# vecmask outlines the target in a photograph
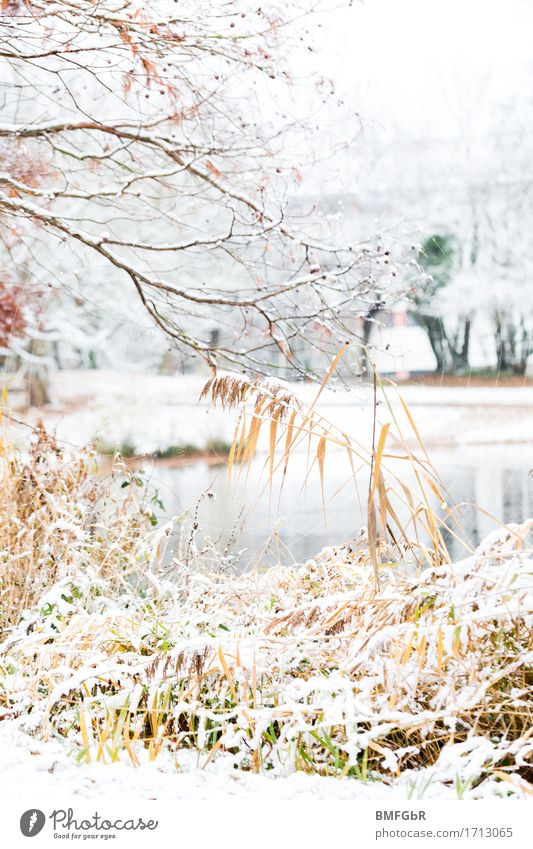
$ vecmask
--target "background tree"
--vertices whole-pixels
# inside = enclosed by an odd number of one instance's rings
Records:
[[[448,234],[434,234],[424,241],[418,254],[418,262],[426,274],[424,282],[414,288],[412,313],[418,322],[426,332],[437,363],[437,369],[443,373],[457,373],[467,369],[471,326],[472,318],[470,313],[455,315],[454,327],[450,328],[439,309],[439,296],[444,288],[450,284],[456,272],[456,265],[454,261],[457,251],[457,243],[454,237]]]
[[[321,132],[294,103],[295,80],[284,58],[291,50],[312,48],[306,23],[307,3],[274,3],[262,8],[246,0],[219,5],[203,0],[142,4],[128,0],[35,0],[3,3],[0,24],[0,50],[4,95],[0,136],[0,227],[5,251],[31,258],[29,286],[50,282],[66,295],[95,301],[105,289],[112,314],[117,314],[132,290],[150,318],[178,348],[209,363],[267,371],[287,369],[306,374],[316,370],[347,335],[357,335],[355,316],[364,310],[367,292],[400,290],[390,261],[383,263],[371,241],[358,245],[338,244],[331,223],[300,209],[292,199],[301,181],[301,138],[313,155],[313,137]],[[324,81],[315,80],[317,96],[326,100]],[[300,100],[310,103],[309,81]]]
[[[411,312],[428,335],[439,371],[461,371],[478,367],[523,374],[533,343],[533,255],[530,248],[533,238],[533,182],[530,175],[533,158],[533,113],[531,97],[531,70],[528,65],[519,81],[490,74],[492,70],[481,67],[466,79],[451,71],[436,79],[427,96],[439,104],[429,122],[422,107],[419,114],[403,100],[394,116],[392,104],[384,114],[369,111],[372,104],[360,104],[365,116],[363,136],[354,153],[352,169],[359,228],[364,216],[364,229],[379,226],[389,239],[411,239],[413,257],[427,278],[414,279]]]

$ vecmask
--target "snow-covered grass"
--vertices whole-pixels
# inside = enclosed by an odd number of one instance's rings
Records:
[[[531,685],[533,616],[531,522],[498,530],[469,558],[454,564],[428,551],[428,565],[419,571],[407,570],[393,549],[381,549],[377,587],[371,539],[364,535],[348,546],[325,549],[307,563],[232,576],[223,553],[197,551],[193,533],[185,533],[181,554],[170,563],[164,552],[172,526],[153,527],[150,500],[138,475],[119,467],[114,474],[122,488],[91,476],[91,454],[66,457],[42,431],[30,455],[9,454],[2,483],[2,580],[0,604],[4,637],[0,649],[0,732],[12,778],[34,772],[33,782],[62,783],[87,796],[121,782],[147,796],[242,794],[260,792],[286,798],[303,793],[337,797],[470,798],[531,794]]]
[[[482,784],[476,785],[478,752],[467,757],[460,746],[448,746],[449,763],[403,771],[399,777],[392,777],[386,781],[360,781],[349,778],[325,777],[300,770],[284,775],[259,774],[234,769],[230,758],[219,756],[208,764],[194,752],[182,750],[178,759],[165,751],[155,762],[144,756],[140,768],[122,760],[109,765],[101,762],[78,763],[69,744],[55,739],[44,740],[38,736],[39,718],[36,714],[34,722],[30,717],[0,722],[0,745],[2,753],[2,798],[5,804],[12,800],[20,800],[21,788],[29,797],[38,798],[68,793],[87,798],[116,798],[125,794],[132,799],[157,799],[161,800],[231,798],[317,800],[434,800],[481,799],[499,797],[522,798],[528,794],[525,783],[515,787],[496,780],[486,779]]]

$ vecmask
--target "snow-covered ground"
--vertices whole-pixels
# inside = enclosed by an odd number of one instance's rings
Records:
[[[140,452],[148,452],[174,445],[194,444],[202,449],[210,439],[232,440],[235,424],[235,413],[210,408],[207,402],[197,402],[205,380],[199,376],[175,376],[97,371],[60,371],[52,376],[51,392],[52,402],[47,408],[33,413],[34,420],[41,414],[46,424],[57,430],[57,437],[81,446],[96,438],[109,446],[129,442]],[[400,387],[399,392],[409,408],[426,445],[430,447],[533,443],[533,387],[432,387],[407,385]],[[364,444],[370,444],[372,425],[372,392],[369,386],[357,386],[351,392],[324,390],[317,405],[318,412]],[[409,443],[416,444],[416,438],[402,411],[398,392],[391,387],[387,392],[387,397]],[[315,384],[292,384],[290,388],[303,402],[312,403],[317,393]],[[381,397],[377,418],[382,422],[392,419],[386,400]]]
[[[21,791],[35,799],[68,793],[85,798],[111,798],[121,796],[127,791],[128,798],[162,800],[232,798],[254,798],[284,800],[416,800],[445,800],[493,798],[509,791],[514,798],[527,798],[527,785],[511,777],[508,787],[486,780],[480,788],[472,789],[470,784],[485,753],[474,749],[469,758],[464,758],[464,746],[458,745],[455,752],[450,749],[447,753],[448,762],[436,767],[404,772],[401,777],[386,783],[382,781],[360,781],[353,778],[323,777],[298,772],[272,777],[234,770],[230,759],[219,758],[206,765],[206,758],[184,752],[177,763],[169,756],[162,755],[155,761],[146,761],[136,768],[123,761],[111,764],[77,762],[68,744],[54,740],[44,742],[29,734],[32,724],[28,716],[23,720],[0,721],[0,791],[3,804],[19,799]],[[462,759],[466,761],[462,776],[458,776],[457,764]]]
[[[0,739],[2,770],[0,785],[3,800],[17,798],[21,788],[37,797],[59,791],[74,793],[86,798],[116,796],[127,786],[130,798],[151,799],[207,799],[215,797],[254,797],[286,799],[311,797],[319,799],[351,799],[362,798],[377,799],[392,795],[392,790],[381,783],[363,784],[359,782],[309,776],[301,772],[286,777],[272,779],[226,768],[222,760],[218,760],[204,768],[194,760],[177,769],[171,759],[160,758],[154,762],[147,762],[135,769],[127,763],[103,764],[77,764],[73,756],[69,756],[68,747],[55,741],[44,743],[36,740],[18,729],[15,722],[2,722],[0,726]]]
[[[0,720],[1,779],[3,799],[16,797],[18,787],[42,795],[60,790],[85,797],[119,796],[122,791],[142,799],[203,799],[226,797],[348,799],[441,799],[526,798],[532,791],[526,777],[533,749],[526,718],[504,728],[497,716],[527,717],[530,706],[525,676],[533,658],[528,640],[533,612],[529,539],[532,521],[493,532],[470,559],[424,570],[416,579],[384,565],[378,596],[365,550],[326,549],[315,559],[295,569],[283,567],[234,579],[192,573],[186,580],[187,595],[180,594],[179,584],[152,578],[167,601],[158,614],[166,648],[153,630],[153,612],[136,611],[134,597],[126,607],[110,608],[104,581],[100,579],[101,594],[73,592],[73,577],[62,579],[49,589],[1,645],[6,710]],[[159,752],[131,741],[141,698],[160,716],[164,692],[170,700],[164,710],[186,724],[195,717],[194,745],[162,746]],[[104,709],[129,712],[133,723],[96,740],[86,718]],[[335,759],[328,758],[320,735],[340,725],[345,729]],[[249,683],[252,670],[259,687],[260,706],[251,701],[248,686],[242,686],[237,697],[234,682]],[[348,779],[337,763],[341,751],[360,766]],[[304,774],[298,756],[305,739],[314,777]],[[206,718],[223,734],[216,744],[207,745]],[[262,755],[255,763],[262,775],[252,774],[251,745],[260,747]],[[365,747],[375,765],[368,769],[358,757]],[[269,686],[279,694],[279,702],[272,706]],[[276,722],[278,730],[267,740],[263,735]],[[167,735],[166,723],[159,725],[158,740]],[[400,765],[406,756],[414,756],[414,766]],[[47,612],[53,598],[58,599],[54,616]],[[185,690],[176,685],[180,675],[187,681]],[[188,666],[187,658],[198,658],[197,666]],[[419,758],[429,744],[427,762]],[[507,690],[503,701],[500,681]]]
[[[141,765],[135,769],[124,755],[117,764],[78,761],[73,744],[59,736],[46,740],[35,732],[41,718],[37,713],[14,718],[0,715],[0,788],[4,801],[17,798],[21,790],[44,795],[60,790],[88,798],[119,795],[127,787],[129,796],[144,799],[198,799],[254,797],[280,799],[475,799],[509,794],[523,799],[530,791],[518,774],[490,777],[477,786],[477,779],[493,744],[483,737],[447,745],[433,766],[414,770],[406,769],[396,778],[392,768],[388,777],[377,781],[308,775],[300,771],[258,775],[235,769],[231,758],[221,755],[209,761],[205,753],[198,755],[179,749],[177,758],[164,751],[154,762],[147,762],[141,752]],[[235,415],[196,402],[204,381],[200,378],[94,372],[59,372],[52,381],[52,402],[43,412],[45,422],[56,429],[59,438],[81,446],[95,437],[108,444],[130,441],[140,452],[192,442],[202,448],[209,439],[232,439],[235,425]],[[496,443],[524,445],[524,465],[533,439],[533,388],[442,388],[405,386],[400,389],[427,446],[452,446],[468,452]],[[372,422],[372,399],[369,387],[357,387],[352,393],[324,391],[318,410],[364,444],[370,445]],[[390,409],[382,398],[378,417],[383,423],[398,415],[411,443],[416,442],[395,390],[389,390]],[[292,388],[303,401],[312,403],[318,389],[314,386],[298,384]]]

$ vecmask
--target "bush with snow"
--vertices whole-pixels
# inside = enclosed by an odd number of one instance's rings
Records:
[[[179,768],[195,752],[205,765],[217,760],[230,768],[279,776],[297,771],[414,788],[428,781],[474,799],[491,793],[525,795],[531,780],[531,664],[533,659],[532,522],[496,531],[473,555],[456,564],[436,563],[415,576],[393,561],[380,566],[380,587],[376,588],[368,538],[362,536],[353,547],[326,548],[313,561],[230,577],[189,547],[192,562],[164,559],[169,528],[152,530],[145,499],[112,506],[96,496],[86,459],[67,459],[42,435],[39,450],[28,460],[12,460],[8,481],[15,500],[3,513],[4,553],[1,602],[5,628],[0,656],[0,705],[4,722],[33,714],[38,737],[56,736],[81,763],[123,761],[139,766],[146,760],[172,757]],[[16,492],[29,508],[22,518]],[[31,588],[24,583],[24,569],[33,577]]]

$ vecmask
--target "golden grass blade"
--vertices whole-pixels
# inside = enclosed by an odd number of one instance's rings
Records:
[[[239,418],[236,425],[235,430],[234,436],[230,448],[230,452],[228,458],[228,486],[232,485],[231,484],[232,474],[232,470],[236,451],[238,443],[239,434],[240,418]]]
[[[440,674],[443,666],[444,655],[443,632],[441,626],[438,631],[437,642],[437,648],[436,652],[437,656],[437,667]]]
[[[211,762],[215,756],[217,752],[221,746],[223,741],[222,735],[216,742],[210,751],[208,756],[205,761],[202,768],[205,769]]]
[[[515,537],[517,541],[520,546],[523,544],[524,538],[521,534],[502,521],[498,519],[489,511],[478,504],[472,506],[475,506],[477,510],[485,515],[497,524],[499,527],[508,531],[510,535]]]
[[[274,467],[276,447],[276,437],[279,419],[283,408],[278,404],[270,421],[270,434],[269,457],[270,466],[269,467],[269,478],[270,488],[272,489],[274,471]]]
[[[317,457],[320,479],[321,492],[324,521],[326,522],[325,496],[324,487],[324,466],[326,447],[326,435],[322,435],[318,442],[317,451]]]
[[[386,488],[381,468],[379,471],[377,483],[377,488],[379,504],[380,524],[381,534],[387,526],[388,501]]]
[[[312,411],[318,401],[319,398],[330,379],[337,366],[348,347],[350,343],[345,341],[341,346],[334,358],[321,384],[317,394],[309,410]]]
[[[256,402],[252,419],[245,441],[244,451],[242,457],[242,466],[248,463],[247,478],[248,478],[252,461],[255,453],[262,425],[264,420],[262,416],[262,412],[265,401],[264,396],[259,395]]]
[[[376,589],[379,590],[379,575],[377,553],[376,517],[375,506],[373,500],[369,501],[368,510],[368,535],[369,551],[375,579]]]
[[[89,731],[86,719],[85,708],[82,707],[79,712],[79,719],[80,731],[84,752],[84,758],[87,764],[91,762],[91,756],[90,752],[91,748],[92,735]]]
[[[241,419],[241,432],[239,440],[235,454],[235,463],[238,464],[240,463],[246,440],[246,432],[247,428],[246,421],[246,411],[247,410],[243,409]]]
[[[218,653],[218,657],[223,670],[229,685],[231,693],[233,697],[235,704],[237,704],[237,696],[232,675],[230,669],[228,665],[221,646],[219,646]]]
[[[425,662],[426,654],[427,643],[427,639],[426,635],[423,635],[417,648],[418,664],[419,671],[423,668]]]
[[[533,796],[533,786],[526,781],[515,775],[512,776],[501,770],[495,770],[493,774],[503,781],[508,783],[515,788],[518,787],[525,795]]]
[[[444,494],[440,492],[435,483],[427,473],[424,473],[424,477],[430,488],[433,492],[439,501],[441,503],[445,502],[446,498]]]
[[[128,714],[126,718],[123,729],[123,734],[124,744],[134,768],[138,767],[141,764],[132,746],[130,736],[131,716],[128,710]]]
[[[371,487],[370,500],[373,502],[380,473],[382,458],[387,437],[390,427],[390,423],[385,423],[382,427],[380,433],[377,446],[374,457],[373,472]]]
[[[297,415],[297,410],[294,410],[291,415],[287,428],[285,445],[284,456],[284,470],[283,474],[285,475],[287,470],[292,444],[295,420]]]
[[[399,394],[400,401],[402,405],[404,411],[413,431],[422,450],[426,458],[431,465],[430,459],[424,443],[421,437],[415,422],[402,396]]]
[[[242,461],[243,467],[246,463],[248,465],[247,476],[248,477],[251,465],[256,449],[263,420],[260,416],[254,415],[252,419],[246,440],[245,448]]]
[[[413,650],[414,645],[416,638],[416,632],[413,632],[406,646],[400,648],[401,655],[399,663],[401,667],[405,666],[409,659]]]

